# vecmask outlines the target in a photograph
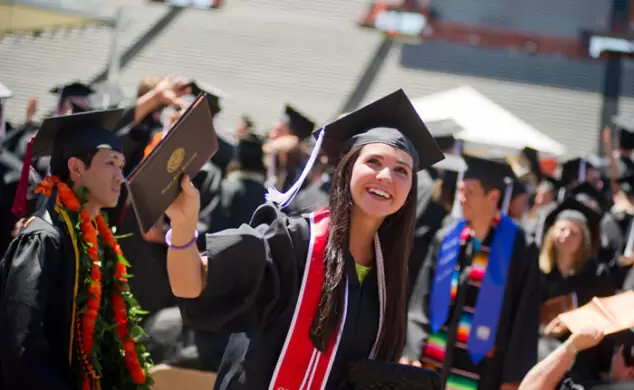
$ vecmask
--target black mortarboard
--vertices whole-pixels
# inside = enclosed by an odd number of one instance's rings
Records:
[[[207,102],[211,110],[212,116],[216,115],[222,111],[220,100],[227,96],[225,92],[206,83],[199,80],[194,80],[190,82],[189,86],[191,89],[191,93],[193,96],[197,96],[201,93],[206,93],[207,97]]]
[[[511,167],[508,163],[500,161],[494,161],[464,154],[461,156],[466,160],[467,168],[463,175],[463,180],[470,179],[474,179],[479,180],[482,184],[490,186],[500,190],[505,189],[509,182],[515,179],[515,175]]]
[[[562,170],[560,180],[562,186],[566,187],[577,181],[583,182],[589,169],[599,170],[601,164],[596,159],[589,157],[578,157],[567,161],[562,164]]]
[[[313,133],[317,137],[317,141],[309,159],[300,177],[294,185],[284,194],[279,193],[275,188],[270,188],[266,198],[284,207],[290,202],[301,186],[313,165],[320,151],[326,155],[330,164],[336,165],[342,156],[353,148],[372,143],[383,143],[407,152],[415,162],[414,171],[422,170],[442,160],[445,157],[403,90],[400,89],[360,109],[341,117]]]
[[[251,170],[264,171],[266,170],[263,163],[264,154],[262,148],[263,142],[259,137],[252,133],[250,133],[245,137],[240,139],[235,149],[235,157],[239,162],[242,169]]]
[[[87,97],[95,92],[91,87],[81,82],[76,81],[65,85],[53,87],[49,92],[58,95],[58,100],[57,107],[60,108],[63,103],[67,98],[74,97]],[[77,107],[81,110],[86,110],[90,107]]]
[[[116,108],[126,99],[122,89],[117,85],[107,81],[92,84],[91,87],[95,92],[88,96],[88,100],[91,106],[96,109],[105,109]]]
[[[537,150],[530,147],[524,147],[521,152],[522,156],[524,156],[528,162],[530,166],[531,172],[535,174],[539,180],[543,175],[541,169],[539,158],[539,153]]]
[[[95,149],[104,147],[122,152],[122,146],[114,130],[124,110],[118,108],[117,110],[97,111],[50,117],[44,120],[38,132],[28,143],[24,158],[20,181],[13,208],[14,214],[20,217],[24,215],[26,202],[26,187],[28,183],[28,176],[31,169],[31,160],[42,157],[51,156],[50,165],[52,169],[62,164],[71,157]]]
[[[538,235],[537,240],[540,246],[548,230],[557,221],[563,219],[577,221],[586,224],[590,231],[594,255],[598,249],[600,241],[600,228],[601,214],[572,197],[568,197],[545,216],[540,228],[537,233]]]
[[[619,147],[625,149],[631,150],[634,149],[634,115],[619,115],[612,118],[615,125],[618,131],[619,135]]]
[[[315,129],[315,123],[290,105],[286,105],[285,112],[283,119],[283,122],[287,124],[292,133],[302,140],[310,136]]]
[[[593,185],[587,182],[583,182],[577,184],[566,190],[566,197],[574,196],[578,201],[585,202],[586,200],[590,200],[596,202],[601,209],[605,208],[607,202],[604,195]]]
[[[37,158],[47,156],[59,157],[63,159],[67,159],[83,152],[102,147],[106,147],[121,151],[121,145],[114,128],[121,117],[124,109],[112,109],[114,110],[93,111],[68,115],[50,117],[44,120],[38,132],[32,142],[31,158]]]
[[[629,197],[630,197],[634,196],[634,173],[629,174],[618,179],[617,178],[617,183],[618,183],[621,190],[622,191]]]

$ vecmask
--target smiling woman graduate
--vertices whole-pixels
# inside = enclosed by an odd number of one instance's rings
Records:
[[[193,245],[199,204],[197,191],[184,179],[182,193],[167,211],[173,227],[168,234],[168,270],[173,291],[178,297],[190,298],[184,304],[184,319],[195,328],[235,333],[230,340],[215,384],[218,389],[264,389],[335,388],[347,380],[349,364],[368,359],[397,361],[405,340],[407,262],[411,246],[416,205],[416,172],[441,160],[443,155],[403,91],[399,90],[338,120],[318,131],[316,146],[299,180],[284,194],[271,189],[268,202],[256,211],[250,224],[206,236],[207,249],[202,258]],[[303,217],[289,218],[280,211],[298,191],[320,149],[336,164],[329,207]]]

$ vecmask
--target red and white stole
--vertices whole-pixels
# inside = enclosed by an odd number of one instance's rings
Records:
[[[330,342],[327,351],[323,353],[316,349],[309,336],[310,328],[320,300],[325,276],[325,267],[324,258],[326,245],[328,237],[329,213],[327,208],[310,214],[310,241],[306,263],[297,303],[288,333],[269,386],[269,390],[300,390],[325,389],[333,365],[335,360],[345,325],[348,301],[348,282],[346,282],[344,305],[337,329]],[[383,322],[385,307],[385,289],[383,257],[377,235],[375,239],[375,245],[377,272],[379,285],[379,293],[380,315],[377,335],[370,358],[375,357]]]

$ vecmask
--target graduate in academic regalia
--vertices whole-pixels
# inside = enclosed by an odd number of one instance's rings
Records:
[[[222,183],[220,191],[220,201],[209,217],[209,234],[231,228],[237,228],[241,225],[248,223],[256,209],[265,202],[266,189],[264,185],[266,177],[266,169],[263,162],[264,156],[262,149],[263,141],[257,136],[252,134],[240,140],[236,148],[236,154],[229,166],[229,173]]]
[[[555,348],[565,341],[565,335],[559,334],[557,323],[559,314],[584,305],[595,297],[605,297],[613,295],[617,289],[607,264],[597,261],[593,254],[599,242],[601,214],[580,202],[571,196],[558,205],[544,220],[541,236],[541,249],[539,258],[541,295],[541,320],[543,327],[540,342],[540,354],[542,358],[548,355]],[[577,381],[598,380],[600,373],[608,370],[610,351],[609,339],[596,348],[589,349],[578,356],[574,365],[570,370],[571,377]]]
[[[53,87],[49,92],[58,96],[57,104],[56,108],[55,115],[65,115],[73,113],[79,113],[88,111],[92,109],[92,107],[88,99],[95,91],[95,90],[88,85],[78,81],[75,81],[64,85]]]
[[[451,225],[438,231],[425,260],[409,303],[407,340],[402,362],[440,371],[445,389],[495,389],[515,388],[537,360],[537,343],[539,308],[538,273],[535,250],[522,229],[504,213],[510,200],[513,170],[506,164],[463,155],[467,168],[459,174],[457,198],[463,217]],[[501,214],[498,205],[501,197],[505,199]]]
[[[415,173],[438,161],[443,157],[405,93],[399,90],[320,129],[315,148],[298,182],[283,194],[271,189],[269,203],[258,208],[249,225],[209,235],[203,261],[193,245],[198,209],[198,194],[185,177],[182,183],[183,192],[167,211],[172,227],[169,233],[168,268],[173,291],[178,296],[189,299],[183,305],[185,322],[198,329],[233,332],[216,381],[216,389],[317,388],[335,388],[345,381],[349,365],[369,358],[390,361],[398,360],[404,341],[406,306],[406,268],[412,237],[416,200]],[[329,208],[299,218],[289,218],[278,209],[289,203],[317,157],[321,149],[335,168]]]
[[[609,213],[609,203],[600,191],[594,186],[586,181],[575,185],[566,190],[566,197],[574,197],[579,201],[596,211],[601,216],[600,229],[600,244],[599,251],[593,254],[598,260],[604,263],[609,263],[615,259],[622,251],[623,245],[623,234],[618,224],[611,213]]]
[[[121,110],[111,110],[47,118],[29,148],[33,158],[51,154],[51,176],[40,182],[36,190],[44,198],[43,207],[27,220],[0,263],[0,384],[7,389],[147,389],[152,382],[147,370],[151,364],[145,357],[143,345],[138,342],[138,307],[128,289],[126,261],[100,209],[116,205],[124,179],[122,172],[124,162],[120,143],[112,130],[121,114]],[[19,215],[23,212],[30,161],[26,160],[21,173],[21,180],[13,211]]]
[[[299,177],[302,171],[304,164],[304,160],[298,143],[296,148],[282,152],[277,149],[275,144],[281,140],[288,137],[296,137],[300,143],[311,135],[315,128],[315,122],[292,106],[287,104],[285,108],[284,114],[269,133],[269,143],[265,147],[265,151],[269,151],[268,162],[268,170],[267,185],[274,185],[284,191],[288,190]]]
[[[11,236],[15,225],[18,219],[13,214],[11,210],[17,190],[22,164],[20,159],[7,150],[2,147],[0,142],[0,255],[4,254],[12,238]]]

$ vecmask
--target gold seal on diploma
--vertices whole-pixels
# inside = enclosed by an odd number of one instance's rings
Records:
[[[185,151],[184,148],[177,148],[171,155],[168,161],[167,166],[167,170],[169,174],[173,173],[178,170],[181,166],[184,160],[185,155]]]

